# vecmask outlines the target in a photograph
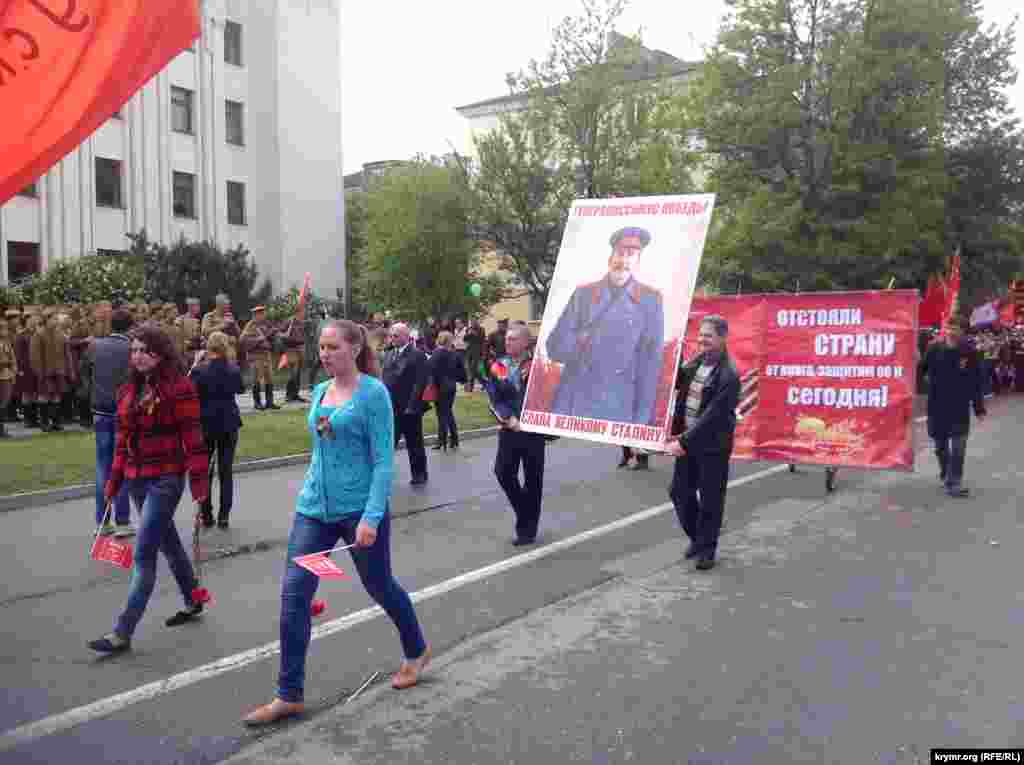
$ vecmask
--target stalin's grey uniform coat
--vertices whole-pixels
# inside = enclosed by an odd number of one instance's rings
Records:
[[[614,287],[606,277],[599,282],[578,286],[546,342],[547,356],[564,365],[552,406],[552,413],[652,425],[664,336],[664,316],[662,294],[657,290],[632,278],[624,287]]]

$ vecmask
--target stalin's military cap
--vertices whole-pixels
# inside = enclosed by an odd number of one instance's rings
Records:
[[[651,239],[651,235],[646,229],[639,227],[625,227],[619,229],[612,234],[609,241],[611,246],[615,247],[620,240],[625,237],[635,237],[640,239],[642,247],[646,247],[649,243]]]

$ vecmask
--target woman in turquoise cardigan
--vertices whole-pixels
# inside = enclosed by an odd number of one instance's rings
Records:
[[[392,575],[390,557],[390,524],[388,506],[393,471],[394,427],[390,397],[380,379],[380,366],[361,326],[347,320],[332,320],[320,331],[319,358],[332,378],[315,388],[307,421],[313,440],[312,459],[297,501],[296,513],[289,540],[282,591],[280,626],[281,656],[277,696],[272,702],[254,710],[243,719],[247,725],[263,725],[303,712],[305,664],[311,633],[311,604],[320,579],[294,562],[295,557],[334,548],[340,539],[355,546],[349,551],[363,584],[371,598],[388,614],[398,629],[405,659],[392,680],[393,688],[404,689],[416,684],[430,657],[430,647],[425,641],[410,598]]]

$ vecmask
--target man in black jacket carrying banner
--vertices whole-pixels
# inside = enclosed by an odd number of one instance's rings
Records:
[[[699,354],[680,368],[677,380],[677,396],[671,435],[663,449],[676,457],[672,482],[669,492],[682,528],[691,541],[686,553],[686,559],[697,558],[697,570],[708,570],[714,567],[718,541],[722,524],[730,458],[732,452],[740,385],[738,372],[726,349],[728,323],[723,317],[712,315],[702,319],[698,337]]]

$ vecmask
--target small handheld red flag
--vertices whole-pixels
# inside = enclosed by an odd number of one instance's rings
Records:
[[[133,549],[131,544],[109,536],[96,535],[90,553],[91,559],[112,564],[125,569],[131,569],[133,565]]]
[[[350,577],[332,560],[327,556],[326,552],[319,552],[297,557],[293,559],[296,564],[323,579],[349,579]]]

